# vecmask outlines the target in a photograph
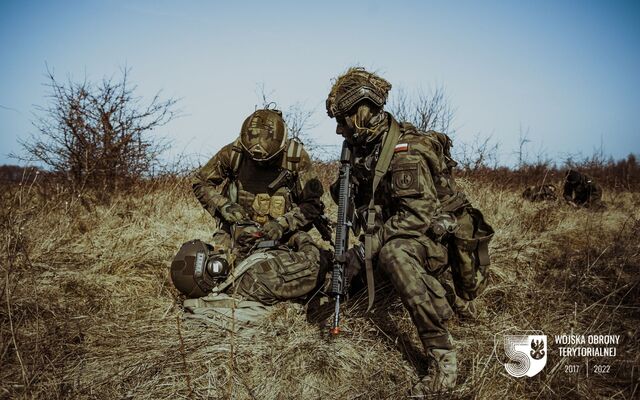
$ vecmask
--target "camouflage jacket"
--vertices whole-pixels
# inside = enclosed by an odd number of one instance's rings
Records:
[[[429,239],[428,232],[432,219],[442,211],[435,183],[447,170],[441,144],[431,136],[417,130],[412,124],[402,123],[400,127],[400,135],[388,170],[382,179],[375,193],[375,203],[377,210],[377,239],[373,249],[375,255],[383,244],[395,238],[415,238],[427,246],[433,246],[433,242]],[[353,169],[354,201],[358,214],[359,225],[364,226],[366,210],[371,197],[372,185],[376,162],[381,149],[381,142],[362,147],[354,147],[352,159]]]
[[[436,189],[437,195],[442,207],[442,211],[447,212],[454,212],[470,204],[465,194],[458,188],[453,175],[453,169],[457,166],[457,162],[451,157],[450,149],[452,146],[452,142],[448,135],[431,130],[425,133],[426,136],[439,143],[444,161],[444,168],[438,171],[434,170],[432,175]]]
[[[595,183],[592,178],[587,175],[574,170],[570,170],[565,178],[563,189],[563,196],[565,200],[574,202],[579,205],[588,205],[591,203],[597,203],[601,201],[602,193],[600,186]]]
[[[254,221],[264,223],[268,220],[274,219],[284,227],[286,233],[294,232],[303,228],[308,229],[313,221],[323,214],[324,206],[321,200],[323,188],[315,173],[310,159],[300,142],[290,139],[283,154],[270,164],[260,164],[245,154],[236,141],[225,146],[204,166],[193,174],[192,185],[194,193],[205,209],[214,217],[220,218],[219,209],[226,203],[230,201],[240,204]],[[275,203],[274,198],[280,200]]]

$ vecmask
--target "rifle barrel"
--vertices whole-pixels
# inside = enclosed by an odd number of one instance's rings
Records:
[[[340,320],[340,302],[345,290],[345,261],[343,256],[348,248],[350,220],[348,215],[351,192],[350,172],[350,150],[345,140],[343,145],[339,175],[338,209],[335,239],[335,250],[334,257],[335,261],[332,275],[331,294],[335,299],[335,305],[334,318],[331,330],[331,334],[336,335],[340,332],[339,324]]]

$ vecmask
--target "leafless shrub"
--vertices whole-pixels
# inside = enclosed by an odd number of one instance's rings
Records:
[[[496,168],[498,164],[498,150],[499,146],[498,142],[494,141],[491,135],[487,136],[483,136],[476,134],[472,142],[468,143],[460,141],[453,147],[453,155],[462,170],[468,172],[474,173],[482,169]]]
[[[303,102],[296,102],[282,109],[275,100],[275,90],[268,90],[263,82],[256,85],[256,93],[262,108],[276,108],[281,110],[288,129],[289,137],[300,140],[305,145],[305,149],[313,155],[315,153],[321,150],[321,147],[317,142],[308,132],[318,125],[312,120],[315,113],[315,109],[308,108]]]
[[[521,168],[526,162],[526,145],[532,141],[529,138],[529,129],[527,128],[525,133],[520,126],[519,133],[519,137],[517,154],[518,160],[518,167]]]
[[[315,111],[311,109],[306,108],[304,104],[299,102],[297,102],[290,106],[283,112],[283,116],[288,126],[290,137],[293,137],[303,142],[308,151],[313,151],[316,146],[316,141],[309,134],[309,130],[313,128],[317,125],[312,120]]]
[[[75,82],[70,78],[65,82],[58,81],[51,70],[47,70],[48,105],[38,107],[34,123],[37,133],[21,143],[33,161],[39,161],[66,179],[77,193],[89,188],[108,194],[116,191],[120,187],[149,173],[158,162],[158,157],[168,147],[162,140],[150,135],[153,130],[166,124],[176,117],[176,99],[162,100],[159,92],[146,105],[135,93],[137,87],[129,82],[129,69],[123,69],[119,78],[105,78],[96,83],[86,80]]]
[[[409,122],[422,131],[434,130],[445,133],[453,138],[455,134],[453,123],[455,116],[455,110],[447,96],[443,86],[439,86],[427,92],[421,88],[410,95],[403,87],[396,89],[390,103],[389,110],[398,120]],[[452,150],[453,156],[463,170],[475,172],[483,168],[490,168],[498,165],[498,143],[492,139],[492,135],[486,136],[476,134],[471,143],[456,141]]]
[[[455,111],[445,93],[444,86],[439,86],[429,92],[422,89],[417,90],[412,96],[402,87],[395,90],[388,110],[399,120],[409,122],[422,131],[434,130],[452,135],[455,133],[452,125],[455,115]]]

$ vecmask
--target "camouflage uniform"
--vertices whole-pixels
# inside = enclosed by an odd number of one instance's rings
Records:
[[[425,134],[441,144],[446,167],[440,171],[434,171],[433,179],[436,184],[436,190],[443,212],[450,213],[455,217],[457,226],[454,234],[446,238],[455,293],[448,292],[451,300],[460,307],[468,307],[459,298],[470,301],[479,295],[487,285],[486,270],[489,264],[488,244],[493,234],[493,229],[486,222],[481,212],[472,206],[464,193],[458,188],[453,175],[453,169],[458,165],[451,157],[450,149],[452,145],[451,140],[446,134],[434,131],[429,131]]]
[[[317,286],[320,269],[320,251],[307,232],[312,226],[313,222],[323,214],[324,205],[320,199],[323,193],[322,186],[315,174],[309,157],[300,142],[294,139],[284,139],[281,154],[265,161],[256,161],[240,139],[225,146],[203,167],[196,172],[192,181],[194,194],[205,209],[219,221],[219,229],[214,233],[213,246],[217,251],[229,254],[236,265],[255,252],[268,252],[269,256],[258,262],[238,279],[228,291],[242,295],[246,299],[272,304],[277,301],[301,297],[312,291]],[[278,235],[280,245],[272,248],[256,250],[251,242],[246,246],[242,244],[242,233],[236,226],[225,219],[223,209],[230,204],[239,205],[245,218],[263,227],[271,226],[280,231]]]
[[[569,170],[566,175],[563,190],[563,196],[565,200],[579,206],[588,207],[593,207],[598,208],[603,207],[602,198],[602,191],[600,186],[595,183],[592,178],[587,175],[574,170]]]
[[[531,186],[524,190],[522,195],[524,199],[535,202],[536,201],[544,201],[548,200],[555,201],[557,198],[556,191],[556,187],[551,184],[547,184],[543,185]]]
[[[472,300],[486,288],[486,270],[489,260],[487,246],[493,232],[492,228],[486,223],[480,211],[472,207],[465,194],[458,188],[453,175],[453,171],[457,163],[451,156],[450,150],[453,144],[449,136],[443,133],[430,130],[425,134],[442,145],[445,168],[433,176],[439,201],[443,212],[451,214],[456,220],[456,229],[454,233],[445,239],[448,249],[450,270],[444,272],[440,277],[440,281],[446,289],[448,301],[461,318],[474,318],[476,312]],[[480,244],[482,248],[478,250]]]
[[[258,262],[237,280],[227,291],[241,296],[246,299],[260,302],[267,305],[271,305],[284,300],[300,298],[309,294],[318,284],[320,269],[320,256],[319,251],[309,234],[305,232],[299,232],[291,237],[284,247],[265,250],[261,250],[251,253],[252,255],[261,252],[267,253],[269,257]]]
[[[376,247],[372,250],[378,265],[390,279],[410,314],[426,349],[433,348],[452,349],[452,344],[444,321],[452,316],[452,310],[445,297],[445,291],[436,276],[446,268],[448,260],[446,247],[432,238],[427,231],[433,217],[440,208],[431,170],[442,170],[444,164],[438,144],[418,132],[410,124],[401,124],[400,129],[399,147],[394,154],[388,171],[375,194],[375,203],[380,209],[379,214]],[[372,177],[371,169],[377,160],[375,156],[380,150],[381,142],[369,147],[354,147],[353,152],[353,175],[355,182],[355,205],[360,211],[360,220],[365,221],[366,207],[371,197]]]
[[[477,220],[469,211],[467,200],[455,187],[445,155],[443,145],[435,133],[427,134],[406,123],[398,124],[389,113],[384,112],[383,107],[391,85],[383,79],[360,68],[352,68],[336,80],[327,100],[327,111],[338,123],[336,131],[343,136],[351,147],[353,172],[354,199],[361,225],[365,225],[371,205],[367,206],[373,195],[375,207],[375,234],[371,251],[377,268],[382,269],[391,281],[410,315],[433,367],[423,381],[424,386],[434,390],[451,389],[455,384],[457,372],[455,352],[445,322],[454,314],[446,298],[446,291],[438,279],[452,260],[454,266],[469,265],[476,267],[478,243],[475,239]],[[373,183],[377,163],[388,150],[383,144],[388,137],[395,137],[396,126],[399,130],[399,136],[394,148],[390,164],[373,194]],[[454,278],[463,281],[472,295],[481,289],[484,281],[480,282],[474,271],[458,268],[458,273],[454,272]],[[457,252],[446,248],[448,227],[454,227],[456,220],[450,215],[456,211],[460,226],[457,230],[455,240]],[[448,211],[443,210],[443,204],[449,207]]]

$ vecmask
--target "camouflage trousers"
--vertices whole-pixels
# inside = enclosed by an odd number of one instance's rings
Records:
[[[446,349],[454,349],[445,322],[454,314],[446,298],[446,291],[435,275],[447,265],[447,250],[441,245],[435,243],[424,236],[419,239],[405,238],[395,238],[384,244],[378,256],[378,265],[387,275],[408,311],[417,330],[426,352],[431,348]]]
[[[259,250],[236,260],[234,268],[239,268],[242,263],[252,263],[247,271],[232,284],[225,292],[229,294],[241,295],[244,299],[260,302],[267,305],[271,305],[281,301],[303,297],[311,293],[317,285],[320,268],[320,251],[307,232],[297,232],[284,244],[274,248]],[[222,241],[231,242],[223,235],[213,239],[218,243]]]

